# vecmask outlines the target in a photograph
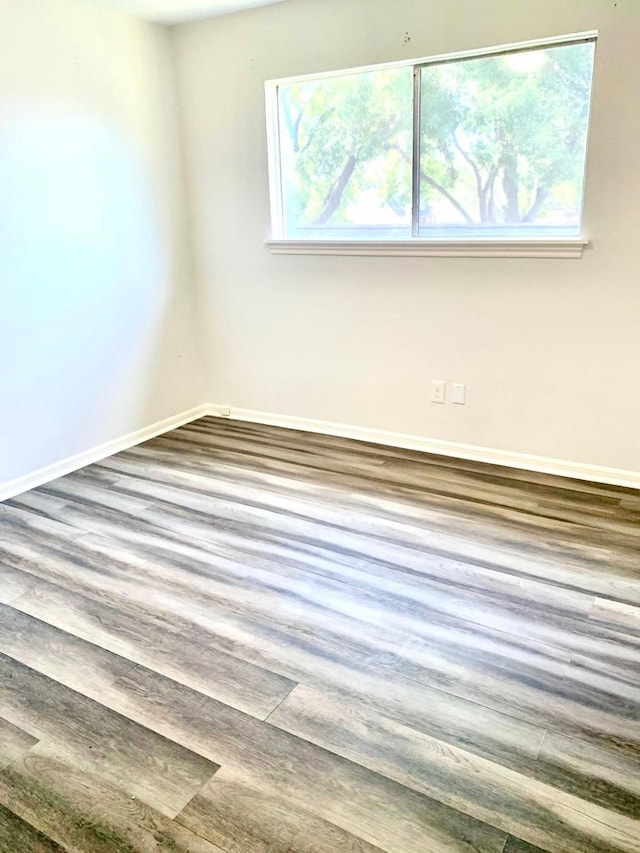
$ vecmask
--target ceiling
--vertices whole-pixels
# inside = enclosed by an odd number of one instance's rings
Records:
[[[282,0],[86,0],[92,3],[120,10],[144,19],[161,23],[170,24],[238,11],[244,9],[284,1]]]

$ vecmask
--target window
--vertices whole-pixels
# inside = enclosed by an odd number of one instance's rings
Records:
[[[499,242],[578,242],[581,232],[583,189],[595,42],[594,33],[557,40],[377,68],[267,83],[272,206],[272,234],[275,241],[333,244]]]

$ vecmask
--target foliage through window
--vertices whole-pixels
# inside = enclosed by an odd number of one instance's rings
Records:
[[[271,125],[273,236],[286,239],[365,240],[545,238],[580,235],[585,162],[595,44],[593,37],[527,48],[505,49],[487,54],[267,84],[275,100]]]

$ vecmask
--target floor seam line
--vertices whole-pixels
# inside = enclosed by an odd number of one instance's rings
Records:
[[[261,722],[268,722],[270,717],[271,717],[292,694],[297,687],[302,686],[300,682],[295,682],[293,686],[284,697],[267,715]]]

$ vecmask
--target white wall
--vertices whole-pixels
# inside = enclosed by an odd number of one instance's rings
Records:
[[[391,430],[574,461],[640,471],[640,279],[637,255],[637,230],[640,219],[640,172],[634,158],[640,133],[638,44],[640,40],[640,3],[636,0],[294,0],[274,6],[180,27],[174,33],[199,272],[200,314],[205,327],[209,398],[216,403]],[[268,229],[268,191],[263,84],[267,79],[460,50],[594,29],[600,29],[584,230],[594,243],[581,260],[351,258],[272,256],[263,245]],[[428,403],[431,377],[467,383],[469,403],[463,407]]]
[[[0,425],[0,484],[203,403],[205,396],[194,345],[192,294],[170,38],[168,31],[74,0],[0,0]]]

